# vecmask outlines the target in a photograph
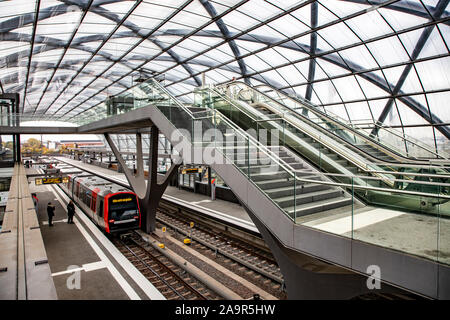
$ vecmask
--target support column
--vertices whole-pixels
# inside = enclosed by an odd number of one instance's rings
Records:
[[[144,165],[142,145],[142,138],[140,133],[136,133],[136,147],[137,169],[135,176],[127,166],[123,158],[108,133],[103,134],[117,160],[123,168],[126,177],[132,190],[138,196],[142,219],[141,228],[147,233],[151,233],[155,230],[156,224],[156,212],[161,198],[172,176],[178,169],[179,163],[174,162],[163,178],[158,182],[157,171],[158,149],[158,137],[159,131],[156,126],[151,126],[149,158],[149,168],[147,182],[144,173]]]
[[[278,240],[259,220],[248,208],[244,207],[257,228],[260,232],[275,258],[280,268],[284,278],[288,299],[293,300],[316,299],[350,299],[360,295],[372,292],[381,293],[401,293],[401,290],[383,283],[380,289],[370,290],[367,286],[367,276],[360,274],[351,271],[335,265],[327,263],[311,256],[293,250],[283,246]]]
[[[13,150],[14,162],[16,163],[21,162],[21,153],[20,138],[20,134],[14,134],[13,137]]]

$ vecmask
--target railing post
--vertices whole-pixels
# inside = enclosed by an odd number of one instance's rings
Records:
[[[249,143],[249,139],[247,136],[247,158],[248,166],[248,170],[247,175],[248,173],[248,177],[250,180],[250,150]]]
[[[294,171],[294,223],[296,223],[296,218],[297,214],[296,209],[296,185],[297,181],[296,176],[296,171]]]
[[[352,177],[352,200],[351,217],[351,239],[355,238],[354,237],[354,199],[354,177]]]

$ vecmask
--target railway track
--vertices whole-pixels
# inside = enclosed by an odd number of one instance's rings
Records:
[[[199,281],[188,274],[182,269],[174,264],[170,260],[144,241],[140,236],[133,232],[122,236],[121,238],[112,239],[113,242],[125,257],[132,262],[141,273],[169,300],[214,300],[222,298],[207,288]]]
[[[214,231],[200,223],[195,222],[195,228],[191,228],[189,220],[178,213],[178,211],[171,212],[168,209],[159,207],[157,214],[158,227],[166,227],[174,232],[176,237],[177,234],[182,236],[182,238],[188,237],[193,239],[192,248],[203,254],[213,258],[225,267],[242,276],[273,295],[281,299],[285,299],[286,295],[283,289],[283,277],[279,268],[276,262],[271,254],[263,250],[243,241],[222,233]],[[218,256],[222,256],[222,259],[217,259]]]

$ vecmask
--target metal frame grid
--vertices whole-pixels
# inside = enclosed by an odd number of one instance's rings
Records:
[[[160,1],[138,0],[13,0],[0,2],[0,88],[2,93],[19,92],[22,96],[21,113],[39,115],[74,116],[92,108],[111,95],[118,94],[135,85],[136,78],[165,75],[167,89],[189,103],[192,90],[201,84],[200,75],[204,72],[208,83],[223,83],[235,78],[254,85],[263,84],[306,99],[321,108],[355,122],[366,120],[400,128],[402,132],[434,145],[436,150],[448,148],[450,113],[447,103],[450,89],[450,69],[449,46],[450,39],[449,0],[344,0],[295,1],[241,0],[177,0]]]

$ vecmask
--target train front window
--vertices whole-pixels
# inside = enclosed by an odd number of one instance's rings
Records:
[[[126,220],[135,218],[138,214],[138,208],[136,199],[135,195],[129,194],[122,194],[111,197],[109,201],[109,219],[116,220],[114,221]]]

